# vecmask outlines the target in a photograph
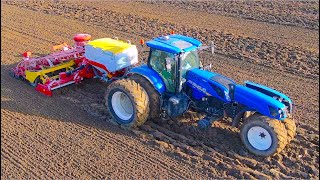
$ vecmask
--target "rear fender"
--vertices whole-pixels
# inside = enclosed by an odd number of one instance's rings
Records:
[[[127,76],[129,76],[133,74],[138,74],[146,78],[154,87],[160,94],[163,94],[166,90],[165,84],[164,83],[162,79],[157,72],[152,69],[146,65],[142,65],[131,69]]]

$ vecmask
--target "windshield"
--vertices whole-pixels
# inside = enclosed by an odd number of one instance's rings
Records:
[[[194,68],[199,68],[200,64],[199,58],[197,50],[192,50],[194,51],[187,52],[181,55],[182,63],[182,77],[185,77],[186,72],[191,69]]]

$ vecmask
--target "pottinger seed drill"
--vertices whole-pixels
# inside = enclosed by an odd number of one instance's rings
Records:
[[[72,48],[65,43],[52,47],[57,52],[41,57],[31,58],[31,52],[27,52],[23,53],[23,59],[10,73],[11,76],[26,81],[31,85],[35,87],[36,90],[48,96],[52,96],[52,90],[54,90],[74,83],[76,84],[85,78],[90,78],[97,77],[107,81],[114,79],[114,77],[122,76],[127,72],[127,67],[137,62],[137,51],[134,45],[120,40],[107,38],[99,39],[90,42],[91,36],[88,34],[78,34],[74,36],[74,45]],[[129,56],[130,54],[129,61],[124,62],[117,62],[125,57]],[[108,63],[103,63],[105,57],[112,60]],[[87,52],[87,56],[94,60],[85,59],[85,49]],[[100,58],[96,56],[100,54]]]

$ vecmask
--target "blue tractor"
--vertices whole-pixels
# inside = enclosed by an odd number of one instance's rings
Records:
[[[201,67],[201,63],[198,56],[198,51],[203,49],[202,43],[194,38],[176,34],[172,34],[155,38],[145,43],[150,48],[148,60],[146,64],[132,68],[126,78],[112,82],[108,88],[105,97],[107,109],[115,122],[128,128],[140,126],[148,119],[158,118],[163,115],[172,117],[176,117],[183,114],[191,108],[199,112],[205,113],[206,117],[198,122],[199,128],[205,128],[211,125],[212,122],[228,117],[232,118],[232,126],[238,127],[241,123],[240,132],[240,137],[245,147],[252,153],[259,156],[270,156],[279,153],[294,137],[296,129],[295,122],[292,117],[292,101],[285,95],[271,88],[252,82],[247,81],[243,84],[238,84],[233,80],[216,73],[205,70]]]

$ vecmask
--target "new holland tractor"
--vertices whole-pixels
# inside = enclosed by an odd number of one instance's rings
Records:
[[[112,118],[116,123],[128,128],[140,126],[147,120],[167,116],[174,118],[183,114],[190,109],[206,114],[205,118],[198,121],[199,128],[210,127],[213,122],[227,117],[232,118],[232,126],[240,126],[240,136],[244,145],[251,153],[261,156],[270,156],[280,152],[294,137],[296,129],[295,122],[292,117],[293,109],[292,101],[285,95],[277,91],[262,85],[247,81],[244,85],[238,84],[234,81],[219,74],[205,70],[202,66],[197,52],[214,46],[202,46],[201,42],[190,37],[175,34],[160,36],[145,43],[150,48],[147,63],[136,67],[138,60],[138,51],[136,46],[128,42],[110,38],[102,38],[91,41],[91,36],[87,34],[76,34],[74,38],[75,43],[72,48],[65,43],[53,47],[54,52],[46,56],[31,58],[31,52],[24,52],[24,59],[9,73],[14,77],[26,81],[38,91],[48,96],[52,96],[52,91],[70,84],[79,83],[86,78],[98,78],[108,84],[105,96],[105,103]]]
[[[201,66],[197,50],[201,49],[202,43],[195,39],[186,36],[175,34],[170,35],[158,37],[147,42],[146,45],[150,48],[148,60],[146,64],[131,69],[128,73],[128,77],[123,79],[112,82],[108,87],[105,97],[105,103],[114,121],[119,124],[128,127],[140,126],[148,119],[158,118],[162,115],[176,117],[183,114],[190,108],[206,114],[206,117],[198,122],[199,128],[205,128],[211,125],[212,122],[219,120],[225,117],[232,117],[232,126],[237,126],[242,122],[240,133],[241,139],[244,145],[251,153],[261,156],[269,156],[280,152],[294,137],[296,128],[292,115],[293,108],[291,100],[285,95],[268,87],[252,82],[247,81],[244,85],[237,84],[235,81],[216,73],[204,70]]]

